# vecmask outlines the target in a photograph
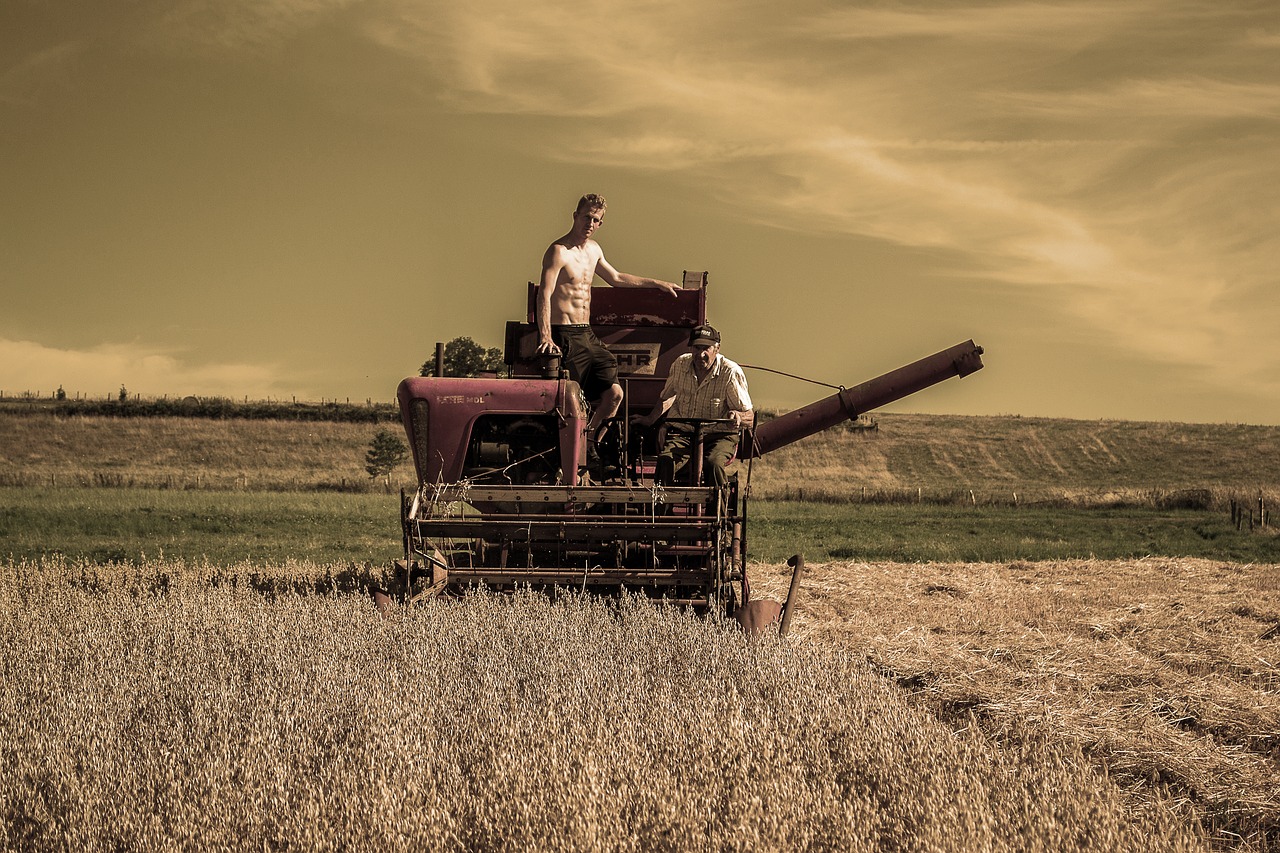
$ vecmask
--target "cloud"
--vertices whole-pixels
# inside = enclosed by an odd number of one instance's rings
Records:
[[[26,54],[23,58],[0,73],[0,103],[13,106],[29,105],[38,101],[49,89],[65,87],[70,79],[72,69],[84,49],[79,42],[67,41]]]
[[[355,0],[215,0],[182,0],[156,7],[161,10],[141,32],[142,41],[152,47],[180,53],[195,49],[208,53],[229,52],[269,53],[274,52],[302,33],[329,20],[337,13],[355,4]]]
[[[1269,49],[1269,37],[1247,28],[1249,11],[1226,4],[1007,4],[903,10],[829,9],[800,2],[775,22],[760,8],[752,24],[732,24],[714,41],[698,41],[696,35],[725,8],[690,4],[590,3],[564,32],[551,4],[484,4],[463,14],[419,13],[407,31],[384,29],[375,36],[407,55],[422,54],[454,109],[555,117],[558,131],[521,141],[545,146],[546,158],[657,173],[678,172],[747,220],[799,230],[858,235],[946,253],[957,275],[1046,291],[1069,320],[1122,343],[1144,358],[1202,372],[1206,382],[1243,380],[1273,390],[1280,354],[1264,342],[1277,312],[1258,305],[1275,276],[1267,267],[1279,225],[1272,198],[1280,179],[1274,156],[1280,86],[1260,76],[1238,51]],[[673,30],[692,34],[684,40],[662,40]]]
[[[347,74],[372,111],[423,125],[459,113],[513,116],[505,132],[525,153],[554,161],[670,176],[718,201],[726,216],[783,229],[831,232],[929,250],[957,276],[1007,290],[1032,289],[1053,312],[1035,322],[1078,325],[1088,335],[1120,341],[1140,358],[1200,371],[1208,382],[1250,383],[1270,394],[1280,363],[1272,329],[1280,320],[1273,296],[1280,218],[1274,202],[1280,171],[1273,154],[1280,125],[1280,85],[1273,76],[1280,26],[1266,5],[1219,2],[928,3],[862,7],[805,0],[783,5],[723,2],[588,0],[571,6],[551,0],[479,0],[463,5],[435,0],[183,0],[156,13],[145,33],[173,53],[219,51],[262,58],[272,74],[289,73],[295,40],[324,29],[324,57],[365,54],[370,44],[396,61],[375,71],[353,64],[309,81],[318,87]],[[401,87],[359,86],[362,74],[385,73],[388,66],[407,79]],[[24,91],[15,81],[41,76],[15,73],[0,79],[0,93]],[[70,60],[69,53],[45,58],[48,69]],[[433,109],[403,103],[410,91]]]
[[[295,385],[290,386],[275,367],[240,363],[192,364],[171,352],[140,344],[107,343],[86,349],[61,349],[26,340],[0,339],[0,387],[6,395],[39,392],[49,396],[60,386],[70,395],[113,396],[122,385],[130,392],[145,396],[182,395],[264,398],[296,394],[306,397],[306,392]]]
[[[1150,12],[1150,4],[1045,3],[1005,3],[977,6],[947,4],[909,8],[843,8],[820,13],[796,21],[793,31],[811,38],[829,40],[858,40],[919,38],[980,40],[986,42],[1016,42],[1024,47],[1029,39],[1051,41],[1055,46],[1077,45],[1114,30],[1119,23],[1131,21]]]
[[[1010,101],[1021,101],[1017,108],[1025,113],[1093,121],[1120,121],[1127,125],[1137,118],[1152,117],[1184,118],[1193,121],[1207,121],[1232,118],[1254,119],[1274,125],[1280,118],[1280,83],[1241,82],[1190,76],[1153,79],[1124,80],[1099,89],[1062,93],[1050,99],[1032,94],[1013,93],[1005,97]]]

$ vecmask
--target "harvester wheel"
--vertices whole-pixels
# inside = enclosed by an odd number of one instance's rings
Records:
[[[733,584],[726,584],[724,588],[724,615],[728,618],[733,618],[740,607],[737,590]]]

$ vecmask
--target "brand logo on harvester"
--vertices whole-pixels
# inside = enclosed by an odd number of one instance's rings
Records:
[[[660,344],[639,344],[629,343],[609,345],[608,349],[613,353],[617,360],[619,374],[632,375],[654,375],[657,364],[660,348]]]

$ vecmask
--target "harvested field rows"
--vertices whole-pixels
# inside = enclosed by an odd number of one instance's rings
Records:
[[[1219,845],[1268,850],[1280,843],[1280,565],[1231,565],[1211,560],[1146,560],[940,564],[834,563],[811,567],[792,628],[803,640],[861,655],[906,691],[914,703],[953,723],[970,719],[997,740],[1018,739],[1027,729],[1080,749],[1140,798],[1164,790],[1197,816]],[[757,588],[780,594],[787,580],[781,567],[762,566]]]

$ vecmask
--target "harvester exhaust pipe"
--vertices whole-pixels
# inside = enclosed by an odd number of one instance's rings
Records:
[[[969,340],[863,383],[780,416],[757,427],[752,437],[750,451],[743,456],[757,457],[902,398],[954,376],[964,377],[982,368],[981,356],[984,350]]]

